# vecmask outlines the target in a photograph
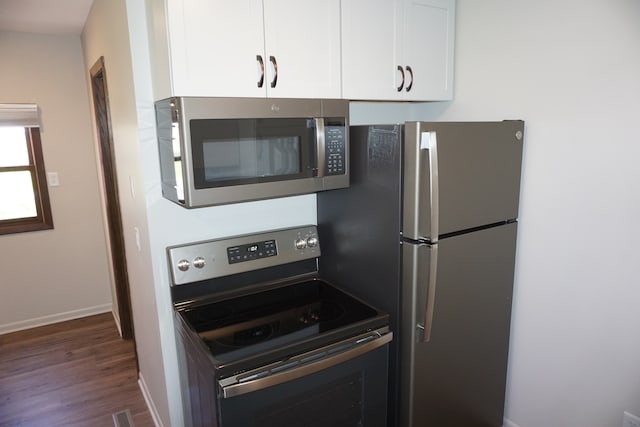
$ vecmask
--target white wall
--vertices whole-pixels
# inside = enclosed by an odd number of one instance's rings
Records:
[[[41,113],[41,137],[46,171],[59,173],[60,186],[48,187],[55,229],[20,234],[0,235],[0,334],[13,331],[111,310],[110,282],[98,187],[98,176],[91,124],[91,116],[79,36],[54,36],[0,32],[0,103],[37,103]]]
[[[480,120],[525,119],[526,125],[518,250],[506,411],[507,427],[620,427],[624,409],[640,416],[640,166],[640,3],[636,0],[537,1],[521,0],[458,0],[455,101],[421,106],[425,119],[456,120]]]
[[[84,66],[87,71],[103,56],[108,90],[112,137],[114,149],[128,273],[141,388],[149,404],[151,412],[158,425],[171,426],[163,360],[162,332],[159,325],[154,280],[145,197],[145,184],[143,180],[142,161],[139,140],[138,119],[132,69],[126,5],[124,0],[95,0],[88,17],[82,36],[84,55]]]

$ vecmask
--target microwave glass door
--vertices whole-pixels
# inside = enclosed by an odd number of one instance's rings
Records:
[[[270,119],[220,119],[190,120],[190,132],[193,163],[194,183],[196,189],[211,188],[245,184],[289,180],[312,177],[316,174],[316,125],[314,119],[298,118],[274,118]]]

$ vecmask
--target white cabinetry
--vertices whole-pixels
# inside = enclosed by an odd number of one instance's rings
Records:
[[[154,83],[156,97],[183,96],[267,97],[341,98],[340,29],[340,0],[148,0],[153,2],[153,15],[154,65],[169,66],[169,74],[156,70],[154,78],[162,80]]]
[[[453,94],[453,59],[455,16],[455,0],[342,0],[342,72],[343,98],[361,100],[450,100]]]
[[[271,88],[274,77],[273,64],[269,65],[267,76],[268,85],[267,96],[278,97],[328,98],[341,98],[341,77],[340,0],[264,0],[265,34],[265,55],[269,57],[274,56],[277,62],[277,84],[275,88]]]

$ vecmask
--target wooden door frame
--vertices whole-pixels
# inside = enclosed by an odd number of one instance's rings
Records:
[[[103,181],[102,191],[104,196],[112,269],[114,276],[120,332],[123,339],[134,339],[134,333],[124,238],[119,196],[111,122],[108,91],[105,67],[104,57],[100,57],[90,70],[91,87],[99,149],[101,170]]]

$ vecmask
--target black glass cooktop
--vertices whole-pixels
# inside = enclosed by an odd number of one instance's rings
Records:
[[[205,342],[216,360],[225,362],[274,349],[339,331],[355,324],[360,324],[370,319],[382,317],[376,310],[327,283],[317,280],[312,280],[184,310],[182,313],[184,318]]]

